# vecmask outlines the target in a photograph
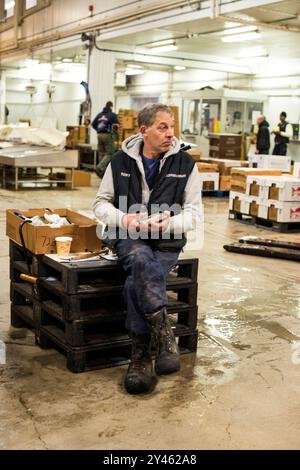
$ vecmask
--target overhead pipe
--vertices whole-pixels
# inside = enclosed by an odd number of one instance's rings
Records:
[[[238,18],[230,16],[231,15],[219,15],[219,19],[226,21],[235,22],[241,24],[249,25],[253,25],[258,27],[271,29],[283,31],[288,32],[300,32],[300,28],[295,27],[286,25],[282,25],[257,21],[252,21]]]

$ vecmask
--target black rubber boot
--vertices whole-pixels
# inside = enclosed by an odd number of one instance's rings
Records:
[[[124,385],[127,392],[131,394],[137,394],[149,392],[154,388],[155,384],[155,374],[154,374],[151,356],[151,338],[150,334],[142,335],[136,335],[133,333],[131,334],[132,340],[132,346],[131,361],[125,378]]]
[[[155,365],[155,370],[158,375],[169,374],[180,370],[180,357],[179,348],[176,342],[165,307],[157,312],[146,315],[146,321],[151,329],[155,347],[156,348]]]

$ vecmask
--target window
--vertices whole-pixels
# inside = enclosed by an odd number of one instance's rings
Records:
[[[4,7],[5,13],[4,17],[9,18],[10,18],[14,15],[14,11],[15,1],[13,0],[4,0]]]
[[[27,10],[36,6],[37,6],[38,0],[25,0],[25,10]]]
[[[51,0],[22,0],[22,18],[24,18],[31,15],[44,8],[49,6],[51,4]]]

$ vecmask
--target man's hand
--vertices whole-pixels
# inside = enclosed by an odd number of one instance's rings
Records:
[[[141,230],[140,229],[140,223],[139,219],[143,216],[148,215],[146,214],[135,213],[133,214],[125,214],[122,219],[122,223],[125,229],[126,228],[127,230],[131,229],[135,229],[137,231]]]
[[[255,154],[259,154],[259,150],[255,150]]]
[[[163,232],[168,228],[169,224],[170,216],[170,212],[168,211],[164,211],[163,213],[159,214],[159,216],[156,221],[156,217],[154,217],[154,220],[151,220],[151,217],[145,220],[141,220],[140,223],[140,230],[142,231],[155,232]]]

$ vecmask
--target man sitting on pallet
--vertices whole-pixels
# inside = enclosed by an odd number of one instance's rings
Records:
[[[195,229],[201,222],[201,187],[198,170],[192,157],[180,149],[179,141],[174,137],[174,121],[171,109],[163,104],[147,104],[138,115],[139,134],[125,140],[120,151],[115,154],[105,173],[93,205],[95,215],[106,225],[105,236],[106,242],[116,249],[119,261],[127,274],[124,290],[124,296],[127,306],[127,316],[126,325],[132,338],[132,356],[125,380],[125,387],[128,392],[134,394],[152,391],[156,382],[151,357],[151,347],[155,347],[155,371],[157,375],[173,373],[180,369],[179,350],[166,311],[167,300],[166,287],[166,276],[176,264],[179,254],[186,242],[185,232]]]

